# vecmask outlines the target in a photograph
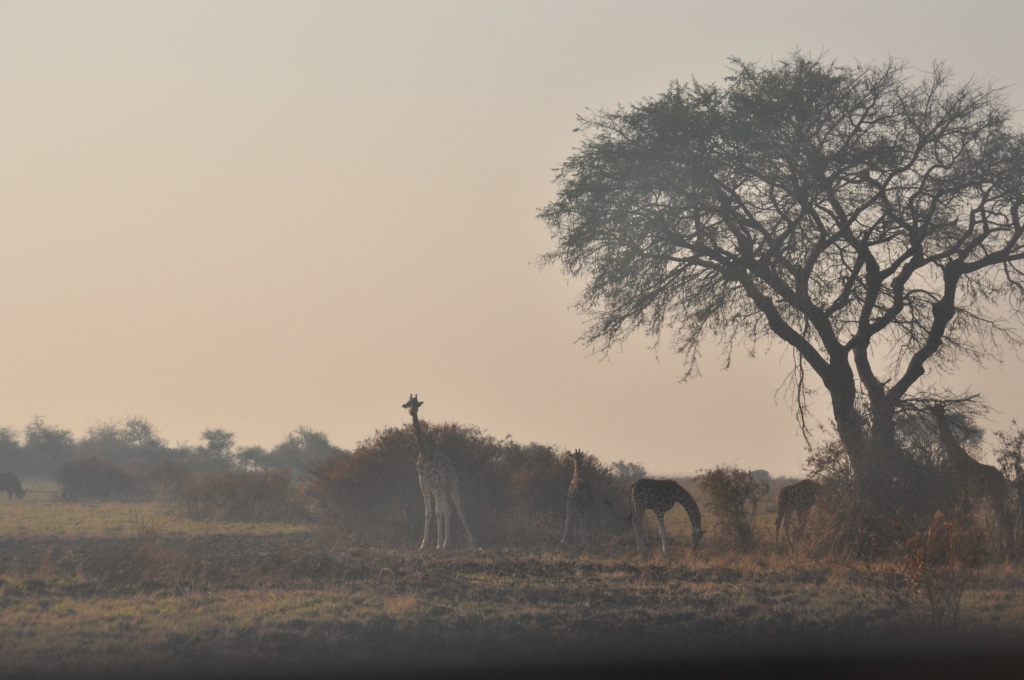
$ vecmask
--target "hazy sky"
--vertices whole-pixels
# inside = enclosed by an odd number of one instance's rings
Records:
[[[207,426],[233,430],[240,444],[274,445],[299,424],[325,431],[337,445],[350,448],[379,428],[409,421],[400,406],[413,391],[425,402],[422,417],[478,425],[493,435],[587,450],[604,461],[641,461],[654,473],[688,472],[722,463],[797,475],[805,455],[790,409],[776,393],[790,362],[782,349],[752,360],[740,353],[729,372],[718,371],[717,349],[707,347],[702,378],[680,385],[681,363],[668,351],[656,356],[640,336],[603,361],[575,342],[584,326],[570,306],[581,285],[531,263],[552,245],[536,211],[554,197],[553,170],[573,151],[575,115],[659,94],[672,79],[714,81],[728,74],[728,57],[766,61],[801,47],[845,62],[903,57],[924,70],[938,58],[959,74],[1007,86],[1014,105],[1024,104],[1023,2],[990,2],[382,2],[360,3],[0,2],[0,424],[22,428],[35,414],[80,434],[98,421],[141,414],[169,440],[195,442]],[[990,427],[1024,418],[1024,362],[1010,353],[1003,365],[963,371],[955,384],[980,390],[997,410]]]

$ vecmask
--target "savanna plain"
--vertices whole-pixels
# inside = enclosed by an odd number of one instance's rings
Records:
[[[695,552],[690,549],[690,522],[679,505],[668,514],[668,560],[661,553],[657,529],[647,517],[648,557],[638,557],[631,528],[619,508],[603,503],[586,548],[580,545],[574,526],[568,546],[561,544],[561,517],[541,527],[550,538],[515,547],[489,546],[482,526],[479,548],[469,548],[456,522],[450,549],[417,551],[421,520],[413,522],[404,545],[374,546],[373,535],[307,515],[290,521],[224,521],[181,502],[166,499],[68,502],[53,481],[28,480],[24,499],[0,499],[0,674],[7,676],[59,676],[108,672],[156,675],[199,669],[206,673],[276,673],[294,669],[366,671],[642,660],[787,655],[918,653],[1017,650],[1024,640],[1024,573],[1019,562],[990,552],[914,563],[911,553],[872,555],[823,549],[814,532],[822,530],[824,511],[816,508],[799,540],[774,543],[775,493],[787,480],[772,480],[750,519],[750,542],[740,547],[706,510],[707,536]],[[709,507],[699,485],[682,479],[702,507]]]

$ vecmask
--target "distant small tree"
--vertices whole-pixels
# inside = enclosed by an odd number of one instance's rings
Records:
[[[23,447],[25,458],[25,475],[51,475],[57,472],[60,466],[76,457],[76,443],[71,431],[54,426],[47,425],[41,417],[37,416],[25,428],[24,443]]]
[[[235,444],[235,434],[222,429],[214,429],[208,428],[201,433],[201,440],[205,443],[203,448],[209,457],[219,459],[224,458],[228,458],[232,455]]]
[[[23,464],[23,453],[17,432],[14,428],[8,427],[0,427],[0,471],[10,471],[20,475],[24,475]]]
[[[187,448],[188,454],[182,462],[186,465],[190,472],[197,473],[215,472],[228,470],[234,467],[236,463],[234,456],[234,434],[222,429],[208,428],[199,435],[202,443],[198,446]]]
[[[300,426],[288,434],[285,440],[273,448],[267,456],[263,458],[265,466],[278,470],[290,469],[293,474],[304,475],[308,467],[315,462],[337,455],[350,453],[335,446],[331,443],[327,434],[305,426]]]
[[[138,416],[132,416],[123,421],[113,420],[99,423],[89,427],[87,433],[78,443],[78,457],[90,457],[94,456],[118,465],[153,465],[171,456],[172,452],[166,448],[166,441],[158,436],[156,427],[146,419]]]
[[[242,448],[236,454],[236,458],[241,466],[245,469],[253,471],[269,467],[268,462],[269,453],[261,446],[255,445]]]
[[[620,460],[611,464],[611,469],[613,474],[631,483],[643,478],[647,477],[647,472],[644,466],[638,463],[627,462]]]

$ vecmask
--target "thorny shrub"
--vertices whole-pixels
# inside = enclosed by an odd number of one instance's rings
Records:
[[[449,457],[458,476],[462,505],[475,540],[479,545],[517,547],[555,545],[561,537],[566,510],[567,491],[574,469],[568,453],[537,444],[521,445],[507,438],[500,441],[475,427],[451,423],[431,424],[420,421],[439,449]],[[381,546],[407,546],[421,543],[424,521],[424,504],[416,467],[418,452],[412,426],[379,430],[374,436],[360,443],[351,455],[337,455],[310,465],[306,492],[317,505],[322,518],[335,524],[356,542]],[[584,459],[584,473],[589,480],[593,498],[587,534],[590,545],[617,541],[628,535],[628,481],[589,456]],[[466,545],[466,535],[453,504],[451,538],[455,545]],[[436,540],[436,522],[431,521],[430,547]]]
[[[893,519],[894,530],[902,539],[902,547],[890,564],[871,569],[869,573],[870,581],[896,611],[914,625],[933,629],[954,628],[959,624],[960,606],[963,594],[974,577],[981,558],[981,544],[977,528],[957,511],[946,515],[938,510],[927,528],[905,534],[898,519]]]
[[[217,520],[241,522],[300,521],[307,518],[304,502],[291,482],[291,474],[286,470],[279,471],[263,470],[255,471],[238,470],[219,473],[207,473],[188,477],[180,490],[179,503],[188,518],[195,520]]]
[[[756,543],[753,527],[759,503],[768,491],[769,481],[757,481],[751,472],[732,467],[716,467],[715,469],[701,472],[697,476],[701,491],[708,496],[710,508],[724,534],[736,541],[743,549],[752,548]]]

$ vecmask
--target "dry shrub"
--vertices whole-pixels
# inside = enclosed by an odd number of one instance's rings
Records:
[[[898,520],[893,520],[894,531],[900,536],[902,545],[892,564],[870,570],[870,580],[876,588],[898,612],[913,624],[935,630],[958,625],[962,596],[974,576],[981,559],[981,540],[976,527],[957,512],[945,515],[937,510],[928,528],[904,534]]]
[[[438,448],[450,458],[458,476],[462,503],[471,530],[480,545],[519,547],[556,545],[561,536],[573,466],[567,454],[538,444],[522,445],[508,439],[500,441],[475,427],[449,423],[431,425],[423,422]],[[312,464],[307,492],[320,508],[322,518],[346,531],[350,540],[381,546],[405,546],[418,544],[422,540],[424,505],[415,464],[419,453],[411,426],[384,429],[362,443],[349,455],[338,455]],[[628,482],[589,456],[584,460],[584,474],[588,477],[595,502],[590,514],[588,536],[595,545],[628,533]],[[465,532],[453,506],[451,536],[456,545],[466,545]],[[436,525],[432,520],[430,545],[436,540]]]
[[[242,522],[299,521],[307,518],[303,500],[291,482],[289,471],[260,470],[256,471],[239,470],[217,473],[208,473],[186,477],[178,496],[178,503],[191,520],[216,520]]]
[[[133,519],[133,537],[118,565],[109,576],[119,584],[140,588],[147,588],[171,586],[186,592],[191,592],[203,586],[206,581],[207,564],[180,545],[171,544],[164,536],[161,524],[138,514]]]
[[[708,504],[717,519],[717,524],[724,534],[730,537],[746,550],[753,547],[756,543],[753,527],[759,503],[768,491],[769,482],[756,480],[751,472],[731,467],[717,467],[713,470],[705,471],[696,476],[701,490],[708,498]]]
[[[95,500],[113,500],[130,501],[139,500],[141,492],[138,486],[127,472],[113,464],[93,456],[68,462],[62,465],[56,474],[58,481],[63,485],[62,496],[66,501],[77,502]]]

